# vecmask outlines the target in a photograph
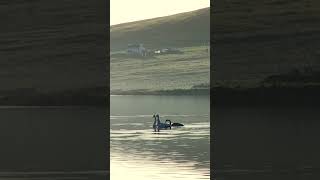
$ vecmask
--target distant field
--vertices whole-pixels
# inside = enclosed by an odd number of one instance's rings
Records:
[[[210,8],[205,8],[199,10],[163,17],[128,23],[112,26],[110,30],[110,39],[111,59],[110,68],[111,72],[110,83],[111,93],[128,91],[135,92],[143,92],[158,91],[167,92],[167,90],[179,90],[173,92],[184,92],[185,89],[190,89],[194,86],[204,84],[209,85],[209,78],[210,72],[209,68],[210,62],[210,55],[207,50],[210,39]],[[177,54],[170,54],[147,57],[131,57],[126,55],[126,51],[127,45],[133,43],[142,43],[146,48],[150,50],[166,48],[177,48],[183,53]]]
[[[316,0],[271,0],[249,1],[229,0],[227,1],[216,1],[213,5],[212,17],[213,33],[211,34],[214,40],[212,45],[214,53],[213,56],[213,65],[215,70],[213,74],[215,84],[222,87],[222,84],[233,87],[236,86],[249,87],[256,86],[258,82],[269,76],[279,74],[284,74],[289,72],[296,68],[301,70],[306,65],[310,66],[315,70],[320,70],[320,65],[319,61],[320,53],[319,49],[320,41],[320,13],[320,1]]]
[[[192,47],[179,48],[184,53],[180,54],[172,54],[160,55],[152,57],[141,58],[121,56],[116,54],[124,53],[120,51],[111,53],[111,91],[122,90],[122,91],[129,90],[145,89],[148,90],[162,90],[185,89],[189,89],[200,84],[209,84],[209,80],[210,72],[209,68],[210,62],[210,55],[207,51],[208,46],[198,46]]]
[[[107,35],[104,30],[105,24],[105,16],[103,7],[106,3],[98,0],[90,1],[64,0],[59,1],[59,3],[47,0],[39,1],[15,1],[3,0],[0,6],[0,21],[4,24],[0,29],[0,79],[1,85],[0,87],[1,95],[6,95],[1,91],[15,91],[16,89],[31,88],[44,93],[51,92],[62,92],[67,90],[71,90],[75,91],[82,88],[106,87],[106,77],[105,75],[106,57],[105,53],[106,43],[105,39]]]
[[[205,8],[199,10],[168,16],[133,22],[127,23],[111,26],[110,31],[110,48],[112,52],[115,51],[122,50],[127,47],[127,44],[132,43],[143,43],[146,47],[151,48],[176,47],[183,47],[198,46],[199,44],[208,43],[210,40],[210,8]]]

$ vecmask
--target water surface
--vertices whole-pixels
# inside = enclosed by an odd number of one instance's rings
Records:
[[[181,179],[189,180],[204,179],[210,179],[210,151],[209,147],[210,135],[209,117],[210,109],[210,103],[209,96],[111,96],[111,130],[110,128],[111,142],[110,153],[111,167],[110,171],[112,180],[119,180],[128,178],[145,180],[154,179],[164,179],[168,180]],[[158,112],[162,121],[169,119],[173,122],[183,123],[186,126],[179,128],[174,128],[171,130],[163,130],[158,133],[154,133],[152,127],[153,120],[152,115]]]
[[[226,179],[231,180],[270,180],[289,180],[296,179],[300,180],[305,179],[319,179],[320,175],[319,171],[320,167],[320,145],[319,141],[320,133],[320,120],[319,122],[320,112],[317,107],[250,107],[220,108],[216,106],[214,110],[214,138],[213,142],[214,154],[214,161],[213,168],[215,180],[222,180]]]
[[[36,106],[32,107],[14,106],[2,106],[0,109],[0,140],[1,144],[0,153],[0,179],[42,179],[46,180],[79,179],[87,179],[98,180],[106,179],[108,172],[106,171],[108,162],[107,154],[106,125],[106,108],[86,107],[46,107]]]

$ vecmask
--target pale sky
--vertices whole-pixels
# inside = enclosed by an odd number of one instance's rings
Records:
[[[113,25],[128,22],[165,16],[194,10],[203,8],[210,7],[210,0],[110,0],[110,24]]]

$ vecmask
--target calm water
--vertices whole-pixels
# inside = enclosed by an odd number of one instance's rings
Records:
[[[38,179],[48,180],[83,179],[101,180],[106,179],[108,172],[106,171],[108,162],[107,163],[106,130],[106,108],[76,107],[2,107],[0,109],[0,148],[0,180],[21,179],[25,180]]]
[[[214,175],[216,180],[271,180],[303,180],[320,179],[320,145],[319,141],[320,133],[320,120],[319,122],[320,112],[318,107],[288,107],[240,108],[224,108],[214,107],[214,139],[213,143],[214,153]]]
[[[209,147],[210,135],[209,115],[210,111],[210,101],[208,96],[111,96],[111,112],[110,149],[111,179],[116,180],[129,179],[136,180],[164,179],[169,180],[182,179],[187,180],[210,179],[210,151]],[[152,127],[153,121],[152,114],[159,113],[161,120],[169,119],[173,122],[183,123],[186,126],[179,128],[174,128],[170,130],[163,130],[159,133],[154,133]]]

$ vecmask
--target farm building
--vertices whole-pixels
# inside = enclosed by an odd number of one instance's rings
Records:
[[[128,46],[127,53],[131,55],[135,55],[146,56],[147,52],[145,48],[144,49],[143,44],[128,44]]]
[[[179,49],[175,48],[162,48],[164,49],[159,49],[154,51],[155,54],[178,54],[182,53]]]

